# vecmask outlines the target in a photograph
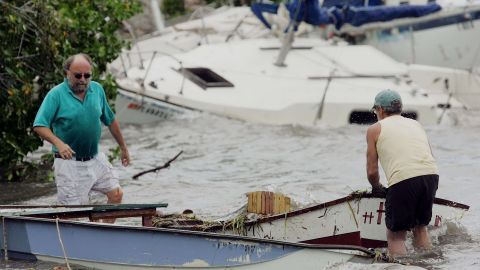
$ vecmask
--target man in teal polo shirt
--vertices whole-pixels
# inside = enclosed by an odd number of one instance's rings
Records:
[[[34,121],[34,131],[43,139],[51,143],[55,157],[54,165],[57,190],[57,199],[60,204],[88,204],[90,191],[98,191],[106,195],[109,203],[117,204],[122,202],[123,193],[118,181],[118,177],[104,154],[98,152],[98,146],[101,134],[101,123],[107,126],[120,147],[122,165],[127,166],[131,160],[117,121],[109,106],[102,86],[95,81],[91,81],[92,71],[92,60],[87,54],[78,54],[70,57],[64,63],[64,72],[66,77],[64,81],[50,90],[43,101]]]

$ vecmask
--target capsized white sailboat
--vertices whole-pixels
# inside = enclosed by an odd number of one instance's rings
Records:
[[[166,116],[172,111],[187,109],[202,111],[242,120],[268,124],[335,125],[342,125],[354,123],[373,123],[376,117],[370,112],[375,95],[382,89],[396,89],[401,95],[405,105],[404,110],[405,114],[425,124],[436,124],[447,100],[450,106],[462,106],[455,98],[448,99],[448,93],[439,92],[431,94],[414,83],[408,75],[408,67],[397,62],[370,46],[332,46],[325,41],[299,38],[293,44],[285,66],[273,65],[281,47],[280,41],[273,39],[253,39],[227,43],[204,45],[185,53],[173,55],[155,55],[145,64],[145,68],[133,67],[127,70],[125,77],[117,77],[120,98],[124,100],[117,109],[122,120],[122,112],[136,112],[147,117],[131,119],[138,123],[145,123]]]

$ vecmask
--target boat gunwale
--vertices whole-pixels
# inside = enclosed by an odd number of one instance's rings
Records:
[[[354,254],[358,256],[367,256],[374,257],[376,252],[360,246],[350,245],[318,244],[311,244],[290,242],[252,237],[235,235],[228,235],[216,233],[199,231],[194,231],[168,228],[146,227],[126,225],[111,224],[84,222],[80,221],[64,220],[58,219],[59,224],[106,229],[138,231],[143,231],[167,233],[173,233],[190,236],[199,237],[208,237],[218,239],[224,239],[237,240],[255,243],[268,244],[301,248],[324,250],[346,250],[362,252],[364,254]],[[19,220],[31,222],[46,223],[44,222],[56,224],[57,220],[56,219],[42,218],[23,216],[1,216],[6,221],[11,220],[14,222],[19,222]]]
[[[184,109],[192,111],[201,111],[201,110],[186,106],[175,103],[168,101],[169,97],[168,95],[162,94],[165,96],[164,99],[148,94],[144,92],[139,92],[129,87],[121,86],[120,86],[117,81],[117,88],[120,90],[133,94],[140,96],[143,98],[148,98],[161,102]]]
[[[314,211],[341,204],[342,203],[357,200],[370,198],[374,198],[385,199],[385,197],[375,196],[370,193],[365,193],[363,194],[351,194],[347,196],[337,199],[323,203],[315,204],[315,205],[288,212],[282,214],[278,214],[266,217],[259,218],[251,221],[245,222],[245,226],[250,226],[255,225],[260,223],[269,222],[277,220],[296,216]],[[465,210],[469,210],[470,206],[452,201],[446,199],[438,198],[434,198],[434,204],[442,205],[461,209]],[[222,226],[215,226],[211,229],[217,229]]]

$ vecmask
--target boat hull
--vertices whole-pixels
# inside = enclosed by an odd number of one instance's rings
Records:
[[[224,230],[218,226],[212,230],[229,234],[239,234],[253,237],[314,244],[340,244],[357,245],[369,248],[387,247],[385,216],[385,199],[369,196],[355,196],[351,195],[346,197],[283,214],[258,219],[254,221],[247,222],[241,230]],[[460,220],[469,208],[465,205],[437,198],[434,205],[430,229],[439,228],[443,224]]]
[[[145,124],[157,122],[172,118],[179,115],[183,114],[187,109],[180,106],[170,104],[167,102],[159,102],[149,97],[124,90],[119,90],[115,101],[116,115],[120,122],[134,124]]]
[[[365,38],[362,40],[358,40],[358,44],[366,44],[371,45],[382,51],[397,60],[402,62],[462,69],[470,69],[480,63],[478,56],[478,45],[480,42],[480,5],[475,6],[459,8],[453,11],[446,11],[423,18],[410,20],[405,20],[394,23],[381,26],[377,29],[365,30]]]
[[[226,236],[210,233],[191,232],[176,230],[110,225],[93,223],[61,221],[28,217],[3,217],[0,229],[4,233],[0,243],[3,250],[7,250],[9,257],[32,258],[61,263],[65,262],[65,255],[70,263],[101,269],[206,269],[218,268],[279,269],[317,269],[335,263],[350,261],[372,262],[373,259],[369,251],[356,247],[322,247],[261,240],[245,237]]]
[[[277,125],[295,124],[304,125],[325,125],[334,126],[350,124],[370,124],[376,121],[375,115],[371,112],[372,101],[380,89],[397,89],[405,104],[404,113],[424,124],[436,124],[441,111],[437,107],[437,99],[432,99],[416,86],[401,78],[409,72],[407,66],[397,62],[370,46],[328,46],[321,42],[310,39],[296,39],[295,48],[289,55],[288,64],[284,67],[276,66],[268,62],[278,54],[278,44],[271,40],[253,39],[232,43],[205,45],[186,53],[176,55],[177,61],[163,55],[152,59],[150,72],[137,68],[130,68],[124,77],[118,77],[116,81],[121,96],[129,94],[142,101],[138,107],[154,112],[165,106],[175,108],[201,111],[236,119],[252,122]],[[129,118],[140,122],[149,122],[139,115]],[[206,61],[212,54],[223,60]],[[118,109],[116,111],[135,112],[140,111]],[[444,92],[442,102],[448,99]],[[377,65],[369,65],[370,62],[377,62]],[[127,121],[120,116],[119,121]]]

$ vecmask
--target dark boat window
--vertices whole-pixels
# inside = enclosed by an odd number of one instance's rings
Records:
[[[412,112],[406,111],[407,112],[402,112],[401,116],[402,114],[402,116],[416,120],[417,120],[418,117],[416,112]]]
[[[376,122],[377,120],[376,116],[373,112],[369,111],[353,111],[350,115],[349,123],[352,124],[372,124]]]
[[[349,123],[352,124],[372,124],[376,122],[377,122],[377,118],[375,114],[373,112],[367,111],[353,111],[350,115]],[[406,111],[401,114],[402,116],[416,120],[418,116],[416,112],[408,111]]]
[[[224,78],[213,71],[207,68],[183,68],[178,71],[183,73],[187,78],[196,84],[204,89],[211,87],[231,87],[235,86]]]

